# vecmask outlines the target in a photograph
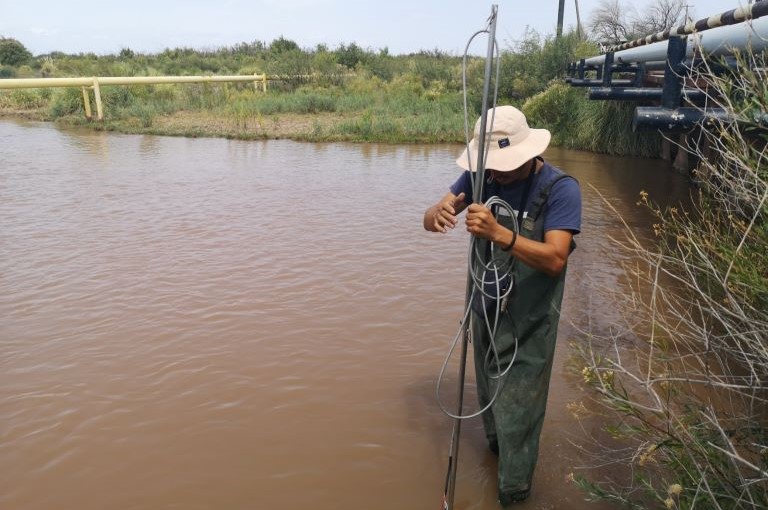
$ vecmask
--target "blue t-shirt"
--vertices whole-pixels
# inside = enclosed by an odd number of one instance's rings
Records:
[[[570,178],[566,178],[558,181],[551,190],[544,212],[544,231],[555,230],[564,230],[569,231],[575,235],[580,232],[581,220],[581,197],[580,190],[577,180]],[[494,182],[484,185],[484,193],[485,197],[497,196],[509,204],[517,214],[525,188],[525,180],[521,180],[504,186]],[[552,181],[558,174],[555,168],[545,162],[543,167],[533,178],[525,207],[525,215],[539,194],[542,187]],[[450,188],[450,192],[458,196],[461,192],[465,192],[465,201],[468,205],[473,202],[473,191],[472,180],[474,172],[465,171]]]

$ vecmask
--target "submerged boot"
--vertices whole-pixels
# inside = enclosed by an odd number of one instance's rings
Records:
[[[488,445],[489,449],[494,455],[498,457],[499,455],[499,446],[497,437],[489,437],[488,440]]]
[[[505,491],[499,493],[499,502],[502,507],[507,507],[515,503],[519,503],[525,501],[530,494],[530,486],[529,488],[517,491]]]

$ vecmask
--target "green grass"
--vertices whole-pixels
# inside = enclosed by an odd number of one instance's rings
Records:
[[[553,145],[615,155],[628,155],[648,157],[658,157],[661,150],[661,136],[655,132],[632,132],[631,128],[633,112],[636,104],[632,102],[604,101],[591,101],[586,98],[584,91],[554,80],[545,90],[529,98],[523,105],[522,109],[534,127],[550,129],[553,136]]]

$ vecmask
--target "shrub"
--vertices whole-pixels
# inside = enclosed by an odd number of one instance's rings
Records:
[[[39,89],[13,89],[10,94],[10,105],[20,109],[36,109],[45,106],[47,101],[41,94]]]
[[[17,66],[24,64],[32,58],[31,54],[22,43],[15,39],[11,38],[0,37],[0,65]]]
[[[83,110],[83,99],[81,90],[78,88],[60,88],[55,90],[51,96],[49,107],[49,113],[53,118],[57,118],[78,113],[82,114]]]
[[[583,91],[574,88],[558,80],[551,82],[547,89],[529,98],[522,106],[522,110],[532,126],[547,128],[553,135],[553,144],[570,147],[576,146],[580,127],[577,116],[579,108],[578,100],[583,96]]]
[[[549,129],[553,137],[553,144],[566,147],[610,154],[656,157],[660,154],[661,136],[654,132],[633,133],[630,127],[635,104],[615,101],[591,101],[585,98],[582,90],[572,87],[554,79],[545,90],[529,98],[521,107],[533,126]]]

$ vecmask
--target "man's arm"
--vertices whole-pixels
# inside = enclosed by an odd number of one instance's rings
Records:
[[[510,254],[527,265],[550,276],[556,276],[561,273],[566,264],[570,249],[572,233],[565,230],[550,230],[545,233],[544,242],[534,241],[518,235]],[[475,236],[489,240],[496,244],[506,247],[512,242],[515,233],[498,223],[491,212],[484,205],[472,204],[469,208],[466,221],[467,230]]]
[[[465,196],[464,191],[457,196],[449,192],[437,203],[426,210],[424,216],[423,224],[425,229],[429,231],[436,232],[445,233],[454,228],[457,223],[456,216],[468,206],[464,200]]]

